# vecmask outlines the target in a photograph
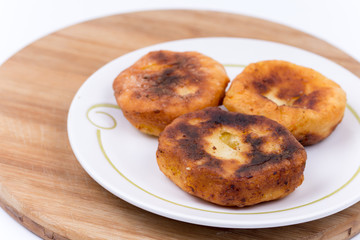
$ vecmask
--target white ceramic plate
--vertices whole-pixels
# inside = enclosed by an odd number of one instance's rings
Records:
[[[84,83],[75,96],[70,108],[68,118],[68,134],[71,145],[78,160],[86,171],[100,184],[109,191],[128,202],[156,214],[186,222],[210,226],[234,228],[262,228],[289,225],[321,218],[345,209],[360,200],[360,120],[356,112],[360,112],[360,102],[358,96],[360,81],[357,77],[342,67],[318,55],[293,47],[272,42],[249,39],[231,38],[200,38],[168,42],[141,49],[117,58],[97,71]],[[315,146],[307,147],[308,158],[305,170],[305,179],[302,185],[286,198],[245,208],[226,208],[203,201],[182,191],[161,173],[156,162],[157,138],[142,134],[128,123],[117,106],[113,95],[112,82],[119,73],[151,50],[161,49],[180,51],[197,51],[207,55],[224,64],[231,79],[241,72],[244,65],[261,60],[280,59],[313,68],[340,84],[347,93],[348,105],[343,120],[330,137]]]

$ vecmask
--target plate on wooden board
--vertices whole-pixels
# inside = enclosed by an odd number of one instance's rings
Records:
[[[349,71],[329,60],[310,52],[287,45],[261,40],[238,38],[198,38],[167,42],[140,49],[120,57],[108,63],[88,78],[78,91],[73,100],[68,114],[68,134],[71,146],[82,167],[101,185],[113,194],[134,205],[154,213],[170,218],[191,223],[209,226],[233,228],[261,228],[291,225],[321,218],[342,210],[360,201],[360,193],[358,189],[360,182],[360,120],[357,114],[360,110],[360,101],[357,97],[357,91],[360,87],[360,80]],[[133,127],[123,116],[121,110],[117,107],[112,88],[112,82],[118,74],[148,52],[159,49],[178,51],[197,51],[209,56],[222,63],[231,79],[241,72],[244,66],[253,62],[276,59],[289,61],[304,66],[312,68],[338,83],[346,91],[348,102],[343,121],[327,139],[311,147],[306,147],[308,158],[304,174],[305,178],[303,184],[288,196],[282,199],[244,208],[226,208],[209,203],[183,192],[161,173],[156,162],[157,138],[143,134]]]

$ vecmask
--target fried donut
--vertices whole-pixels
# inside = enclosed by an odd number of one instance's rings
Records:
[[[274,120],[283,125],[305,146],[317,143],[330,135],[343,118],[344,112],[346,105],[346,94],[339,85],[312,69],[297,65],[289,62],[277,60],[264,61],[248,65],[233,81],[224,99],[224,105],[228,110],[247,114],[262,115]]]
[[[211,58],[196,52],[175,52],[162,50],[151,52],[144,56],[131,66],[119,74],[113,83],[116,100],[128,121],[142,132],[153,135],[158,136],[163,129],[177,117],[183,114],[205,108],[211,106],[218,106],[222,102],[229,79],[223,66],[219,63]]]
[[[178,186],[188,193],[213,203],[225,206],[236,206],[240,207],[252,205],[262,202],[278,199],[286,196],[295,190],[303,181],[303,175],[306,159],[306,153],[303,147],[286,128],[274,121],[262,116],[248,115],[226,111],[216,107],[212,107],[183,115],[173,121],[160,135],[156,157],[160,170]]]

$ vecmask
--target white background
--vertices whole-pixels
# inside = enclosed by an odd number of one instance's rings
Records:
[[[261,18],[290,26],[320,38],[341,49],[356,59],[360,62],[360,0],[294,0],[290,1],[282,0],[210,0],[192,1],[186,0],[178,1],[160,0],[156,1],[134,0],[127,1],[121,0],[6,0],[0,0],[0,64],[27,45],[36,40],[59,29],[87,20],[120,13],[154,9],[202,9],[232,12]],[[40,239],[17,223],[0,208],[0,239],[9,240],[26,239],[30,240]],[[360,235],[354,238],[360,239]]]

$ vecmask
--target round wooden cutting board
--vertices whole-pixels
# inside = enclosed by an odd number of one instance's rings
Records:
[[[360,231],[360,203],[334,215],[316,221],[284,227],[263,229],[228,229],[208,227],[185,223],[165,218],[145,211],[129,204],[111,194],[95,182],[82,168],[74,156],[67,137],[67,114],[73,97],[78,89],[89,76],[109,61],[136,49],[162,42],[187,38],[220,36],[253,38],[274,41],[298,47],[326,57],[349,70],[360,77],[360,64],[343,52],[323,41],[288,27],[259,19],[234,14],[206,11],[175,10],[139,12],[112,16],[89,21],[58,31],[31,44],[16,54],[0,67],[0,205],[19,222],[39,236],[45,239],[321,239],[347,239]]]

